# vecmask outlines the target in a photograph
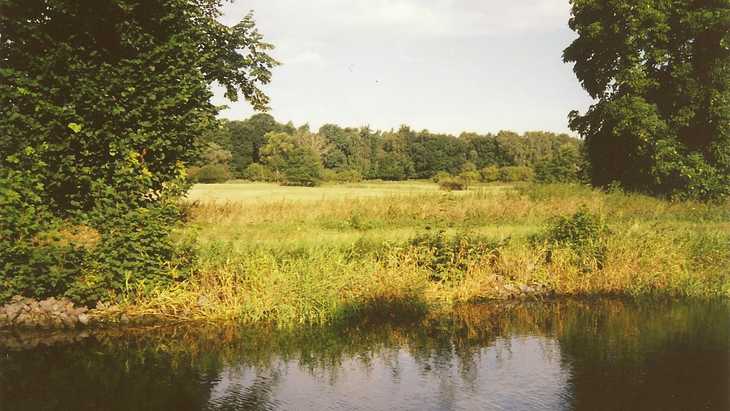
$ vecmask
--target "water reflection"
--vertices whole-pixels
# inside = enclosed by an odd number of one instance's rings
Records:
[[[236,410],[241,409],[413,409],[424,410],[465,409],[729,409],[728,385],[730,381],[730,308],[726,302],[636,302],[606,299],[590,301],[561,301],[463,306],[450,316],[395,316],[399,321],[383,321],[368,315],[345,326],[278,331],[270,328],[211,327],[183,327],[152,330],[108,331],[64,341],[62,337],[0,336],[0,410],[82,409],[180,409]]]

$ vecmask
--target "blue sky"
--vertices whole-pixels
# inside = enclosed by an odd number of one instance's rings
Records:
[[[308,123],[315,129],[326,123],[388,129],[404,124],[436,132],[458,133],[462,131],[488,132],[540,130],[568,132],[567,115],[571,109],[585,110],[591,101],[577,81],[570,66],[561,62],[562,51],[576,35],[566,26],[571,11],[567,0],[238,0],[225,6],[221,21],[232,25],[252,9],[260,31],[276,48],[272,54],[284,64],[275,69],[272,83],[264,88],[271,98],[271,113],[280,121],[292,121],[297,125]],[[226,102],[218,89],[214,102],[231,106],[220,114],[225,118],[242,119],[254,113],[245,101],[234,103]]]

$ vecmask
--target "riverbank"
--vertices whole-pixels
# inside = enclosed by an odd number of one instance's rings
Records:
[[[233,321],[245,323],[275,323],[282,326],[331,323],[374,311],[382,315],[409,310],[448,312],[459,304],[489,300],[538,299],[553,296],[591,296],[595,295],[730,298],[730,205],[666,201],[634,194],[607,193],[581,186],[557,185],[480,186],[465,192],[442,192],[429,182],[357,184],[319,188],[267,188],[260,184],[231,184],[194,187],[186,212],[186,221],[176,234],[178,241],[194,245],[196,257],[189,278],[170,287],[151,289],[145,284],[132,284],[116,304],[89,311],[91,320],[107,323],[198,321]],[[39,325],[63,324],[63,320],[41,319]]]
[[[370,197],[351,194],[358,187],[342,186],[343,196],[330,195],[336,188],[328,187],[328,196],[318,199],[314,190],[305,198],[258,197],[242,201],[247,184],[228,185],[218,192],[234,193],[238,201],[225,201],[225,195],[210,195],[217,201],[204,201],[202,197],[188,209],[188,224],[179,232],[180,239],[196,238],[198,250],[195,271],[190,279],[171,288],[155,290],[129,302],[127,307],[131,313],[181,319],[228,320],[285,324],[325,323],[378,307],[409,305],[431,310],[449,310],[454,304],[494,299],[527,298],[545,296],[608,295],[690,297],[730,297],[730,207],[726,204],[671,202],[635,194],[607,193],[581,186],[556,185],[484,186],[460,194],[425,190],[424,183],[416,189]],[[551,243],[544,238],[559,216],[566,216],[566,231],[573,230],[571,219],[581,212],[591,215],[608,228],[592,248],[573,247],[572,242]]]

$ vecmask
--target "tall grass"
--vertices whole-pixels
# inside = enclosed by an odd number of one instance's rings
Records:
[[[129,295],[127,310],[133,314],[152,314],[181,319],[229,320],[280,324],[325,323],[378,307],[389,313],[388,307],[449,310],[458,303],[488,299],[503,299],[525,294],[594,295],[730,296],[730,208],[727,204],[673,203],[639,195],[603,192],[580,186],[556,185],[525,185],[512,188],[482,186],[463,194],[422,191],[371,198],[328,198],[317,200],[266,199],[243,202],[197,202],[188,208],[188,221],[178,234],[182,237],[197,237],[198,256],[192,278],[173,287]],[[582,209],[606,222],[611,234],[602,240],[603,252],[600,263],[580,254],[582,250],[535,241],[556,216],[570,216]],[[467,238],[483,238],[500,245],[498,252],[465,259],[449,269],[458,271],[458,275],[434,275],[433,266],[422,262],[442,252],[435,245],[419,246],[411,239],[442,229],[447,237],[468,232]],[[461,257],[448,254],[452,260]]]

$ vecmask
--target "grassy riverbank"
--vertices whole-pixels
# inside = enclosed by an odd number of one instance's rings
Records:
[[[579,186],[485,186],[458,193],[440,192],[432,183],[374,183],[316,188],[295,188],[258,184],[235,184],[194,187],[187,224],[179,232],[180,239],[196,238],[197,256],[193,277],[173,287],[145,293],[143,297],[129,298],[129,310],[138,314],[156,314],[173,318],[278,322],[282,324],[323,323],[367,310],[381,310],[385,316],[390,306],[447,310],[461,302],[539,294],[578,295],[607,294],[711,297],[730,296],[730,208],[727,204],[673,203],[638,195],[606,193]],[[556,216],[570,216],[581,210],[609,227],[589,249],[564,243],[550,243],[545,235]]]

